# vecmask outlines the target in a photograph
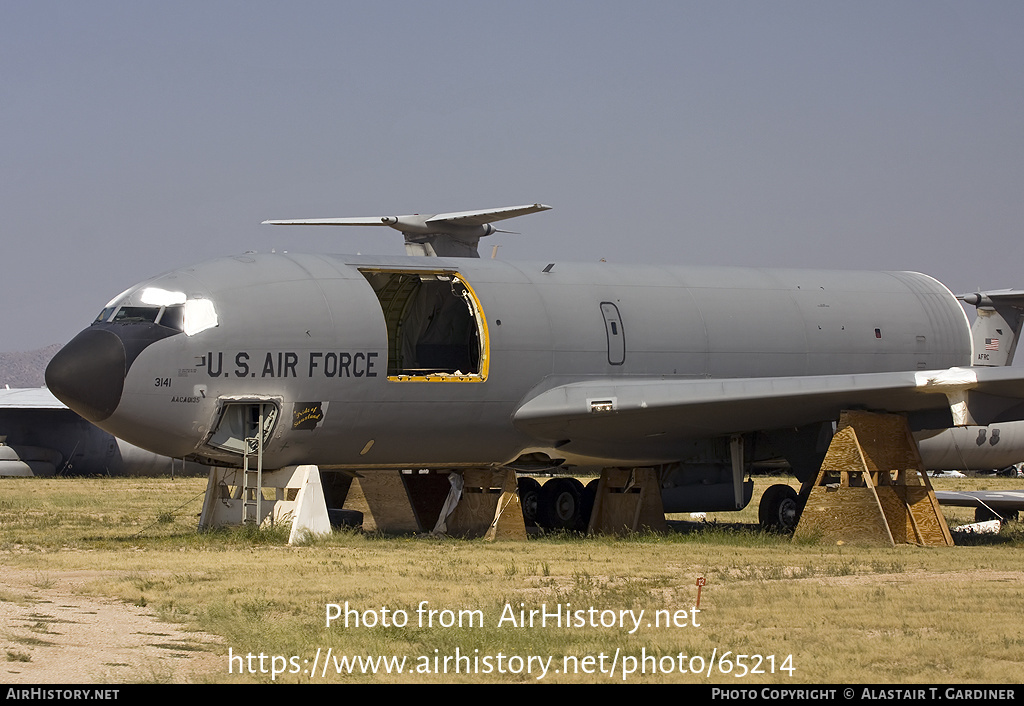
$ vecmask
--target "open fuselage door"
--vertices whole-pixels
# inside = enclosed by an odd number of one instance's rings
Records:
[[[207,443],[216,448],[241,455],[253,454],[257,451],[253,444],[265,445],[269,441],[278,417],[278,405],[268,400],[231,400],[223,403],[219,420]],[[262,426],[262,434],[257,433]]]
[[[360,269],[374,290],[383,312],[388,334],[388,378],[395,381],[482,381],[486,379],[488,368],[488,342],[486,321],[478,300],[470,285],[456,272],[448,270],[394,270]]]

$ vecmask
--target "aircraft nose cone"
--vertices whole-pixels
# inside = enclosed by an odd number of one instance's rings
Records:
[[[108,418],[117,407],[121,399],[126,371],[126,355],[124,346],[120,338],[108,330],[90,328],[82,331],[56,354],[47,367],[45,374],[46,383],[51,392],[69,407],[89,421],[98,422]]]

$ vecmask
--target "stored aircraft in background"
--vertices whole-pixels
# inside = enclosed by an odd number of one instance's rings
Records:
[[[1024,422],[1016,421],[982,427],[959,427],[938,433],[920,432],[916,435],[926,468],[956,470],[1004,469],[1004,474],[1019,477],[1024,459]],[[1011,365],[1021,330],[1021,313],[1024,308],[1024,291],[1007,289],[960,295],[960,299],[977,307],[978,318],[975,323],[974,359],[975,365]],[[1000,491],[936,491],[936,497],[942,505],[975,507],[975,518],[979,521],[994,519],[1015,519],[1024,507],[1024,492],[1012,490]]]
[[[205,467],[193,462],[185,462],[158,455],[118,439],[85,420],[56,399],[46,388],[12,389],[0,389],[0,476],[104,475],[117,476],[196,475],[205,471]]]
[[[1005,475],[1016,476],[1016,467],[1024,463],[1024,422],[1007,422],[980,427],[960,427],[939,431],[925,431],[915,434],[925,468],[931,471],[960,471],[1001,472]]]
[[[1024,374],[1011,367],[973,367],[972,331],[959,301],[937,280],[919,273],[552,262],[520,263],[474,258],[479,238],[494,232],[493,221],[548,209],[536,205],[422,216],[271,222],[316,225],[387,225],[404,232],[409,257],[248,252],[180,268],[133,286],[104,306],[95,320],[56,355],[45,372],[49,388],[72,409],[112,434],[160,454],[229,467],[240,466],[247,437],[262,445],[264,469],[316,463],[321,469],[366,472],[381,469],[510,467],[521,471],[586,467],[656,467],[666,512],[743,508],[752,496],[746,469],[758,459],[785,457],[801,481],[817,471],[839,411],[854,408],[905,413],[915,430],[988,423],[1024,417]],[[555,479],[542,503],[566,508],[565,495],[578,502],[580,490],[568,479]],[[769,517],[789,498],[767,492]],[[580,518],[551,513],[555,523],[578,524]]]
[[[1018,490],[986,491],[939,491],[935,493],[940,504],[945,505],[975,508],[975,522],[982,522],[996,519],[1005,520],[1010,519],[1014,520],[1018,519],[1020,510],[1024,508],[1024,491]]]

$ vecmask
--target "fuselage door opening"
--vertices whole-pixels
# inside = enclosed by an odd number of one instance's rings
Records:
[[[247,447],[247,440],[259,440],[264,447],[269,441],[278,417],[278,405],[269,401],[231,401],[223,404],[219,420],[207,443],[209,446],[240,455],[253,454],[257,450]],[[262,436],[258,433],[262,421]]]
[[[377,294],[386,325],[388,340],[388,378],[394,381],[450,381],[479,382],[486,379],[488,367],[488,342],[486,321],[477,297],[469,285],[457,272],[422,270],[401,271],[387,270],[360,270]]]

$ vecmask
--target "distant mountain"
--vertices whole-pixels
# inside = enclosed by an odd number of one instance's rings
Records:
[[[45,385],[44,373],[47,365],[54,355],[62,348],[62,344],[54,344],[34,351],[0,353],[0,387],[8,386],[12,388],[24,388],[41,387]]]

